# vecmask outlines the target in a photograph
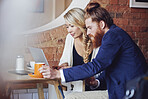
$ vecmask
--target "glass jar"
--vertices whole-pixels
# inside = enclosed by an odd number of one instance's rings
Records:
[[[22,55],[18,55],[16,59],[16,70],[24,70],[24,57]]]

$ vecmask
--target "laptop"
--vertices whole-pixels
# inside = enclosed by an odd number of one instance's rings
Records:
[[[49,66],[48,62],[42,49],[39,48],[29,47],[29,49],[33,58],[35,62],[42,62]],[[28,75],[28,73],[34,73],[32,71],[24,70],[9,70],[8,72],[21,75]]]
[[[29,49],[33,58],[35,62],[42,62],[49,66],[48,62],[42,49],[40,48],[29,47]]]

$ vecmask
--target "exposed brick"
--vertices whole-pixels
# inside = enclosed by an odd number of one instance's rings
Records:
[[[106,8],[106,9],[108,12],[112,12],[111,9],[112,6],[111,5],[107,5]]]
[[[135,8],[131,8],[131,12],[134,13],[132,12],[137,13],[145,13],[146,11],[146,9]]]
[[[146,14],[146,19],[148,19],[148,11]]]
[[[135,32],[140,32],[140,26],[132,26],[132,30]]]
[[[142,16],[141,15],[140,13],[124,13],[123,16],[123,18],[134,19],[138,19]]]
[[[62,47],[58,47],[57,55],[58,54],[62,54],[64,49],[64,46],[60,46]]]
[[[148,32],[148,27],[140,27],[140,32]]]
[[[138,19],[132,19],[130,20],[129,21],[129,25],[133,25],[142,26],[146,26],[147,24],[146,20]]]
[[[146,32],[137,32],[136,34],[136,38],[148,38],[148,33]]]
[[[97,0],[102,4],[109,4],[109,0]]]
[[[64,40],[62,39],[58,39],[58,44],[63,44],[64,42]]]
[[[115,18],[117,19],[114,19],[115,23],[118,25],[128,25],[128,19],[119,18]]]
[[[90,0],[90,2],[97,2],[101,4],[101,6],[104,4],[109,4],[109,0]]]
[[[132,32],[133,31],[132,26],[126,26],[126,31],[128,32]]]
[[[139,45],[146,45],[148,41],[148,39],[146,38],[139,38],[138,43],[139,41]]]
[[[53,61],[54,59],[54,54],[52,53],[45,53],[45,55],[47,59],[48,60]]]
[[[145,26],[148,26],[148,19],[146,20],[145,21]]]
[[[111,12],[110,15],[112,18],[115,18],[115,13]]]
[[[110,4],[118,4],[118,0],[109,0],[110,2]]]
[[[141,13],[141,18],[144,19],[147,17],[146,13]]]
[[[121,5],[119,6],[118,7],[117,12],[123,13],[127,13],[131,11],[132,10],[128,7],[130,6]]]
[[[117,11],[120,6],[118,5],[114,6],[116,5],[107,5],[106,8],[109,12],[117,12]]]
[[[132,16],[133,19],[137,19],[140,18],[141,14],[140,16],[140,13],[133,13]]]
[[[53,30],[52,31],[50,34],[52,40],[57,39],[59,35],[56,34],[56,30],[55,29]]]
[[[50,31],[49,30],[44,32],[44,37],[46,38],[43,38],[47,41],[50,41],[51,39],[50,35]]]
[[[131,13],[132,12],[125,12],[127,13],[123,13],[123,18],[131,19],[132,18]]]
[[[60,33],[56,35],[62,35],[62,37],[66,37],[67,33],[68,35],[67,27],[66,29],[65,25],[59,27],[57,32]],[[59,28],[60,28],[60,29],[59,30]]]
[[[116,18],[122,18],[123,13],[116,13]]]
[[[62,46],[64,44],[58,45],[56,44],[58,44],[57,41],[58,40],[52,40],[48,42],[48,46],[51,47],[55,47]]]
[[[59,46],[64,45],[59,43],[58,43],[58,39],[55,39],[52,43],[55,48],[57,45]]]
[[[57,50],[57,48],[55,47],[45,47],[47,48],[42,48],[44,52],[45,53],[49,53],[56,54]]]
[[[49,65],[52,66],[58,66],[59,61],[48,61]]]
[[[119,5],[128,5],[128,0],[119,0]]]
[[[62,55],[63,54],[54,54],[54,61],[59,61]]]
[[[65,37],[67,35],[67,31],[65,32],[62,31],[66,31],[62,29],[64,28],[60,27],[57,29],[53,29],[53,30],[50,35],[51,35],[52,40]],[[62,36],[61,37],[61,35],[62,35]]]

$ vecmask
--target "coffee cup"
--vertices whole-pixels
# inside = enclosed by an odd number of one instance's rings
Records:
[[[46,64],[44,63],[40,63],[42,62],[38,63],[35,63],[34,68],[34,75],[35,75],[40,78],[43,78],[43,75],[39,72],[39,68],[43,67],[41,66]]]

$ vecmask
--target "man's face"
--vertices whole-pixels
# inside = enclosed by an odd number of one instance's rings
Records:
[[[95,48],[99,47],[101,44],[101,43],[104,33],[101,29],[99,24],[101,24],[94,21],[93,22],[91,18],[87,18],[85,21],[86,26],[87,30],[87,34],[90,38],[92,41],[94,49]]]

